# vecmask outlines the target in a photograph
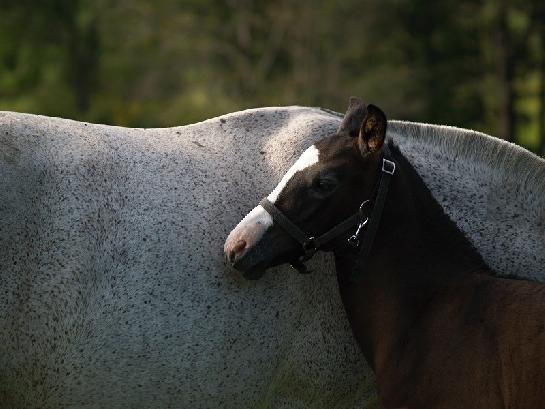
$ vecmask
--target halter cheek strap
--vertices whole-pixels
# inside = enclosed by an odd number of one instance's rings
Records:
[[[377,194],[373,208],[367,224],[361,247],[357,258],[353,267],[351,277],[352,281],[357,281],[359,277],[358,274],[359,267],[366,264],[375,239],[382,216],[385,205],[391,178],[394,174],[396,169],[396,163],[387,157],[386,158],[386,150],[383,159],[381,173],[381,178]]]
[[[301,245],[304,253],[298,260],[292,262],[292,266],[302,273],[309,273],[304,263],[317,251],[333,240],[357,225],[357,229],[348,239],[348,244],[356,248],[360,246],[360,234],[364,233],[359,253],[351,277],[353,281],[357,281],[357,272],[360,265],[368,259],[380,222],[385,204],[391,178],[396,170],[396,164],[386,143],[383,148],[383,155],[381,173],[378,189],[369,218],[366,214],[366,208],[372,202],[365,200],[360,206],[358,212],[338,224],[323,234],[317,237],[311,236],[305,233],[271,202],[266,197],[259,203],[283,229]]]

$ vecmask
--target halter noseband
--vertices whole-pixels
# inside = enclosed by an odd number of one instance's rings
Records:
[[[361,247],[352,275],[354,280],[358,265],[368,257],[376,235],[385,204],[391,178],[395,172],[397,166],[386,143],[383,148],[381,175],[373,206],[368,216],[367,208],[371,205],[371,200],[363,200],[357,212],[321,235],[316,237],[306,234],[269,200],[265,198],[259,203],[280,226],[302,246],[304,254],[296,260],[292,261],[291,265],[301,273],[309,273],[304,263],[308,260],[320,249],[333,240],[357,225],[357,229],[347,240],[348,244],[355,248]],[[363,231],[364,233],[363,240],[359,240]]]

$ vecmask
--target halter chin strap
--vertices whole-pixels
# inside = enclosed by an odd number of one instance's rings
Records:
[[[283,229],[302,245],[304,255],[290,264],[302,274],[310,273],[304,263],[309,259],[320,249],[333,240],[357,225],[357,229],[347,240],[348,244],[354,248],[361,247],[350,279],[357,282],[357,271],[362,262],[366,262],[372,247],[380,222],[385,204],[391,178],[395,174],[396,164],[386,143],[383,148],[383,153],[381,173],[378,189],[370,215],[367,217],[367,209],[371,202],[367,200],[361,203],[358,212],[338,224],[323,234],[317,237],[311,236],[304,232],[278,209],[273,203],[265,198],[259,203]],[[360,246],[360,236],[363,232],[363,238]]]

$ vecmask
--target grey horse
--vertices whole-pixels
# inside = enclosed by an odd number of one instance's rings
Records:
[[[321,110],[302,108],[276,108],[240,112],[188,126],[168,129],[126,129],[16,113],[0,113],[0,408],[352,408],[365,403],[373,384],[349,330],[326,257],[314,277],[302,277],[289,269],[278,269],[264,281],[249,283],[224,266],[222,246],[229,229],[245,210],[269,189],[303,147],[336,127],[337,117]]]
[[[2,282],[0,309],[0,407],[11,408],[286,408],[357,408],[373,406],[373,379],[351,335],[337,291],[335,273],[328,255],[315,258],[310,265],[313,275],[301,276],[286,267],[272,270],[259,282],[247,282],[223,264],[222,244],[231,227],[271,189],[306,147],[339,127],[340,115],[315,108],[290,107],[248,110],[184,127],[164,129],[125,129],[22,114],[0,113],[0,275]],[[472,131],[393,121],[389,131],[440,202],[497,272],[541,279],[545,278],[545,162],[519,148]],[[480,138],[479,150],[469,148],[468,138]]]

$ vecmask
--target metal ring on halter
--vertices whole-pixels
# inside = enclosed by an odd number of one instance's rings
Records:
[[[364,200],[361,204],[358,211],[362,218],[364,217],[364,215],[363,211],[365,207],[366,206],[370,204],[370,200],[368,199],[366,200]]]

